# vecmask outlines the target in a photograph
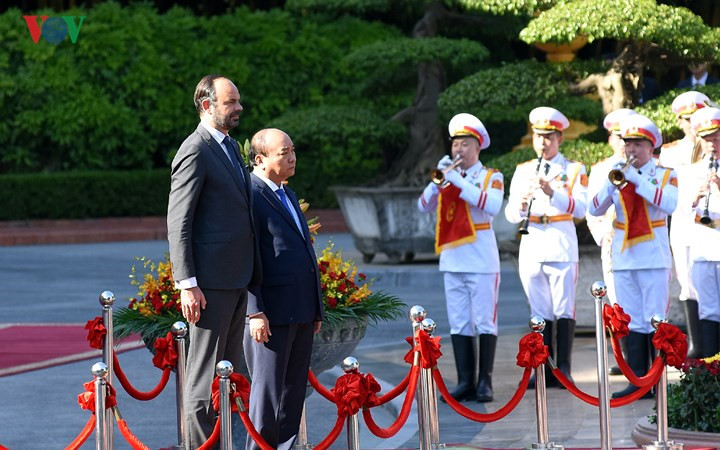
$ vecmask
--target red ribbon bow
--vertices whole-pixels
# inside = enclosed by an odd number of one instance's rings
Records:
[[[245,377],[238,373],[232,373],[229,377],[230,382],[231,412],[238,412],[237,406],[235,400],[236,398],[240,398],[245,410],[247,411],[249,406],[250,384]],[[212,393],[211,397],[214,410],[219,412],[220,408],[220,396],[219,387],[220,377],[216,377],[211,385]]]
[[[612,306],[605,304],[603,306],[603,322],[605,327],[610,329],[614,338],[621,339],[629,334],[629,329],[628,324],[630,323],[631,317],[625,313],[622,307],[617,303]]]
[[[93,380],[82,384],[86,391],[78,395],[78,403],[81,408],[85,410],[89,410],[95,414],[95,384]],[[108,384],[106,387],[106,408],[110,408],[117,405],[116,392],[112,386]]]
[[[174,342],[173,336],[171,332],[168,332],[165,338],[157,338],[154,343],[155,353],[152,361],[153,361],[154,366],[162,370],[166,367],[175,367],[177,364],[178,356]]]
[[[97,349],[103,349],[103,340],[107,333],[107,331],[103,323],[103,318],[99,316],[94,319],[88,321],[84,328],[88,330],[87,340],[89,341],[89,347]]]
[[[376,394],[381,390],[381,387],[371,374],[363,374],[355,370],[338,378],[335,386],[331,391],[334,397],[338,410],[338,414],[342,417],[356,414],[363,407],[372,407],[379,404],[379,400]]]
[[[418,330],[418,340],[421,356],[421,363],[423,368],[427,369],[435,367],[438,359],[442,356],[442,352],[440,350],[440,337],[433,337],[423,330]]]
[[[544,343],[542,334],[533,332],[524,336],[519,343],[519,351],[517,357],[517,365],[521,367],[530,368],[536,368],[541,364],[545,363],[549,355],[548,348]]]
[[[666,364],[680,369],[687,356],[688,346],[686,335],[676,326],[666,323],[660,323],[653,338],[653,344],[655,348],[664,353]]]
[[[409,336],[405,338],[405,339],[411,347],[404,357],[404,361],[411,365],[414,363],[414,352],[416,351],[413,337]]]

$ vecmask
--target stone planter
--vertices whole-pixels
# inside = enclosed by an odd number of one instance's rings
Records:
[[[668,438],[676,443],[681,443],[688,447],[697,447],[711,449],[715,449],[720,447],[720,433],[710,433],[684,430],[673,428],[668,428]],[[657,425],[650,423],[647,417],[642,417],[637,422],[632,432],[632,438],[635,443],[639,445],[651,444],[652,442],[657,440]]]

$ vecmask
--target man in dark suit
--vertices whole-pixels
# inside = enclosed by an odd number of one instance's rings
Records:
[[[705,62],[700,62],[702,63],[690,64],[688,67],[691,73],[691,76],[678,82],[677,88],[691,88],[695,89],[697,87],[718,83],[718,79],[710,75],[707,70],[709,65]]]
[[[215,414],[211,402],[211,384],[215,375],[214,366],[219,360],[240,361],[247,302],[247,287],[252,281],[258,283],[261,277],[259,256],[252,217],[252,197],[250,193],[250,175],[240,161],[237,143],[228,136],[228,131],[237,126],[242,108],[238,90],[230,80],[218,75],[208,75],[198,82],[193,101],[201,119],[198,127],[181,145],[172,163],[167,222],[170,253],[176,287],[180,289],[182,313],[189,323],[190,344],[187,357],[185,395],[185,413],[189,448],[197,448],[206,441],[213,429]]]
[[[302,412],[314,334],[320,330],[323,313],[317,262],[307,225],[295,193],[282,183],[294,174],[296,159],[293,143],[285,133],[277,129],[265,129],[256,133],[251,142],[251,159],[255,166],[252,175],[253,212],[262,261],[263,283],[251,285],[248,303],[249,324],[244,342],[245,354],[252,381],[249,414],[255,427],[271,447],[279,449],[291,449],[297,435]],[[247,449],[259,449],[252,438],[248,437]]]

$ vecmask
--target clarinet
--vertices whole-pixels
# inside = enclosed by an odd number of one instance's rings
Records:
[[[534,197],[532,197],[528,204],[527,215],[525,219],[521,223],[518,230],[518,234],[525,235],[529,234],[528,228],[532,205]],[[542,163],[542,160],[544,153],[541,153],[537,160],[537,164],[535,172],[536,178],[539,174]]]
[[[709,225],[712,221],[709,214],[710,188],[708,189],[703,215],[700,219],[700,223],[704,225]],[[709,170],[711,174],[714,169],[714,155],[712,154],[710,155]]]

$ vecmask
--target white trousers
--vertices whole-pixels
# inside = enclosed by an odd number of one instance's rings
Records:
[[[689,299],[697,299],[698,297],[691,274],[693,262],[690,257],[690,247],[683,245],[671,245],[673,257],[676,277],[681,288],[679,299],[682,301]]]
[[[710,320],[720,322],[720,261],[694,261],[692,268],[692,279],[697,291],[698,309],[700,319]]]
[[[465,336],[473,336],[477,334],[488,334],[497,335],[497,310],[500,273],[468,273],[444,272],[444,283],[447,311],[450,327],[450,333]]]
[[[669,305],[669,283],[671,275],[671,269],[639,269],[637,270],[626,270],[614,271],[614,278],[618,303],[631,318],[629,326],[630,331],[648,334],[655,331],[651,324],[652,315],[659,314],[667,316]]]
[[[524,261],[520,259],[519,264],[519,275],[523,288],[528,299],[532,315],[539,315],[544,319],[550,321],[561,318],[575,319],[575,296],[578,268],[578,262],[544,262]]]

